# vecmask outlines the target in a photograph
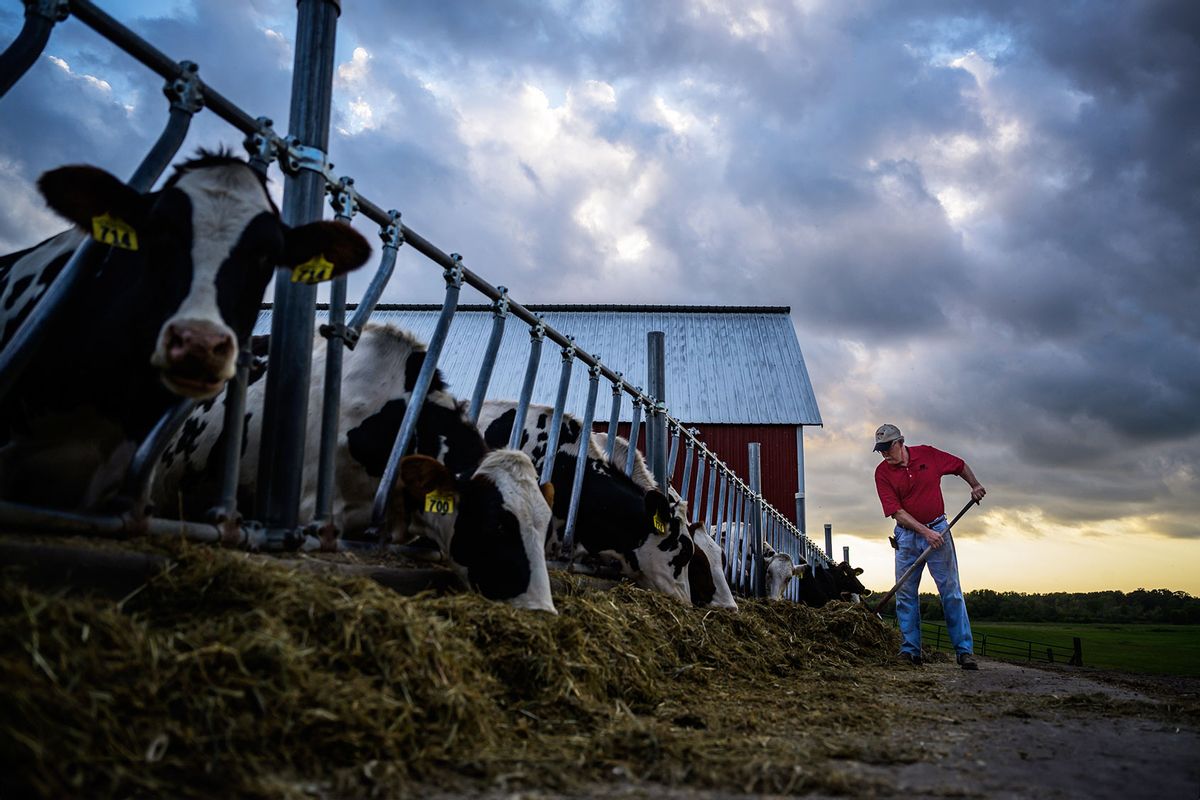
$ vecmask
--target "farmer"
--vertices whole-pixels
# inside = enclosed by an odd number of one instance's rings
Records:
[[[972,499],[978,503],[986,493],[969,466],[960,458],[927,445],[906,446],[902,433],[894,424],[883,424],[876,430],[874,450],[885,460],[876,467],[875,480],[884,515],[895,520],[894,544],[896,548],[895,565],[897,581],[929,545],[933,547],[927,564],[940,594],[949,636],[956,652],[957,663],[965,670],[979,669],[973,654],[972,634],[959,578],[956,555],[946,517],[940,483],[943,475],[958,475],[970,486]],[[918,588],[923,568],[915,573],[896,593],[896,614],[903,640],[900,656],[903,661],[915,665],[922,664]]]

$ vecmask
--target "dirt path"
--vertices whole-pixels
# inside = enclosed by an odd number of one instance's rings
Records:
[[[790,691],[786,680],[763,689],[770,709],[742,708],[741,715],[757,716],[761,709],[771,721],[772,736],[762,738],[764,751],[780,753],[776,765],[808,753],[795,769],[821,775],[817,791],[797,794],[811,798],[856,797],[887,798],[963,797],[988,800],[1082,798],[1093,800],[1142,798],[1195,800],[1200,797],[1200,679],[1161,678],[1065,669],[1034,669],[982,658],[979,672],[965,672],[947,660],[922,667],[865,668],[843,677],[848,686],[869,692],[879,723],[869,732],[812,702],[810,690]],[[568,793],[532,789],[472,795],[507,800],[571,797],[731,800],[735,798],[781,796],[698,789],[629,780],[617,769],[614,783],[594,784]],[[730,726],[713,724],[710,731],[715,737],[729,735]],[[459,795],[432,793],[445,800]],[[866,698],[855,690],[856,704]]]

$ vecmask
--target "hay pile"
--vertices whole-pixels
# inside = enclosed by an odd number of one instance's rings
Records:
[[[560,616],[517,611],[472,595],[404,598],[365,580],[295,571],[287,563],[181,544],[171,569],[120,603],[84,594],[32,590],[10,569],[0,584],[0,794],[62,796],[297,797],[378,795],[423,786],[568,786],[577,781],[627,777],[693,785],[781,789],[813,784],[814,776],[742,755],[742,748],[763,749],[753,738],[756,717],[772,714],[769,702],[758,716],[746,707],[774,691],[805,696],[823,678],[822,693],[850,666],[884,663],[896,649],[895,632],[860,609],[838,604],[818,612],[793,604],[746,602],[739,614],[684,608],[667,598],[626,586],[598,594],[571,580],[556,600]]]

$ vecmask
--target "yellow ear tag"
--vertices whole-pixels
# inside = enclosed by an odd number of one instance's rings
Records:
[[[311,259],[293,268],[290,282],[298,283],[315,284],[330,280],[333,276],[334,264],[326,259],[323,254],[318,254]]]
[[[136,230],[126,222],[109,214],[109,212],[92,218],[92,234],[94,239],[102,244],[133,251],[138,250],[138,242]]]
[[[667,522],[660,513],[656,513],[653,519],[653,523],[655,528],[660,534],[667,534]]]
[[[454,495],[432,492],[425,495],[424,511],[441,515],[447,515],[454,512],[454,504],[455,500]]]

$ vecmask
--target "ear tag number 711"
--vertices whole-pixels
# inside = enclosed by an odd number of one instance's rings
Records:
[[[326,259],[323,254],[318,254],[309,260],[294,267],[292,271],[291,282],[309,284],[315,284],[330,280],[333,276],[334,264]]]

